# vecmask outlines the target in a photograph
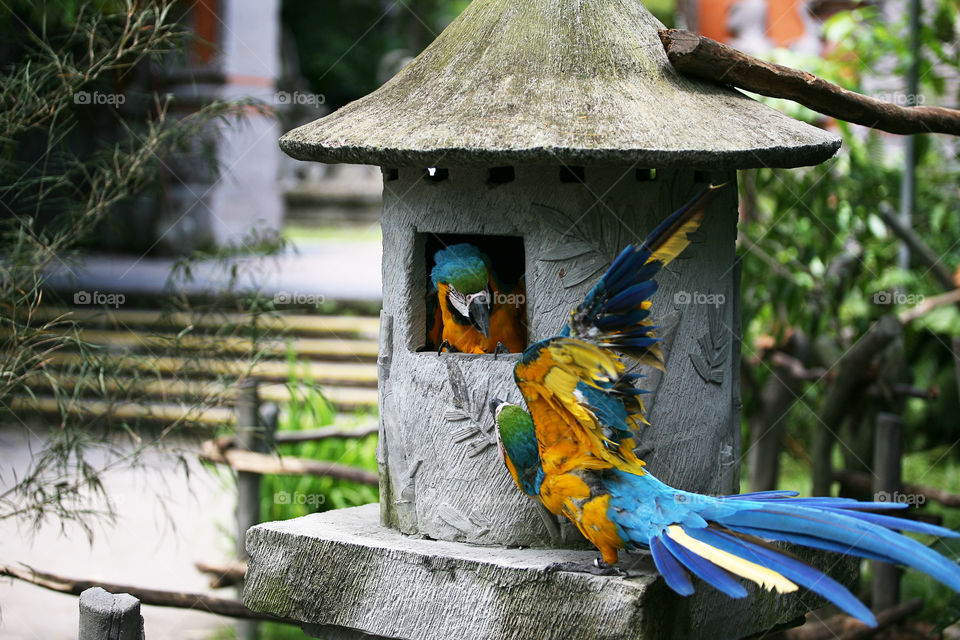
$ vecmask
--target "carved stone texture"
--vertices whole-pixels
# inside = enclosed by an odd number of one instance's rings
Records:
[[[528,318],[533,342],[556,334],[572,310],[625,244],[642,241],[646,234],[705,185],[704,179],[736,181],[733,172],[705,177],[692,171],[659,169],[654,180],[638,180],[635,165],[617,167],[586,167],[583,181],[561,182],[559,166],[517,167],[515,181],[492,185],[487,170],[451,166],[445,181],[425,180],[422,171],[401,168],[396,174],[385,172],[383,227],[383,317],[392,319],[381,338],[380,392],[382,501],[384,523],[410,534],[493,545],[551,546],[547,528],[531,502],[516,489],[496,452],[493,419],[486,406],[491,397],[520,402],[512,371],[518,355],[466,355],[416,351],[425,343],[426,233],[522,236],[524,242]],[[645,397],[653,426],[641,433],[641,446],[651,452],[650,469],[658,476],[685,489],[718,493],[736,489],[740,412],[735,397],[733,368],[739,354],[739,328],[734,322],[736,190],[733,185],[713,203],[696,244],[660,274],[653,315],[667,340],[667,375],[649,369],[643,386],[656,392]],[[723,354],[722,361],[710,355],[719,372],[713,381],[705,383],[686,354],[698,352],[704,334]],[[717,308],[697,303],[698,296],[724,300]],[[692,304],[675,304],[683,291],[692,295]],[[579,534],[565,537],[582,544]]]
[[[555,561],[587,563],[597,555],[594,551],[507,549],[412,538],[378,524],[375,504],[256,526],[248,531],[246,543],[250,558],[243,600],[250,609],[300,620],[309,635],[330,640],[350,640],[386,638],[401,640],[587,640],[643,640],[741,638],[799,619],[807,610],[823,604],[808,593],[780,596],[748,586],[754,597],[731,600],[697,581],[695,596],[679,597],[666,587],[646,554],[632,554],[625,558],[638,577],[601,577],[582,573],[545,571]],[[845,566],[841,577],[830,553],[803,556],[820,568],[833,567],[832,574],[849,582],[855,563]]]

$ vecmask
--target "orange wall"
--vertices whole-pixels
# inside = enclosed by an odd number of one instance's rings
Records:
[[[194,34],[198,37],[194,44],[194,56],[199,63],[206,63],[210,62],[219,43],[219,29],[218,0],[198,0],[192,5]]]
[[[768,6],[767,35],[778,46],[788,46],[803,35],[803,24],[799,16],[799,8],[803,0],[766,0]],[[699,30],[701,34],[713,39],[726,43],[732,36],[726,27],[729,8],[738,0],[699,0],[697,5]]]

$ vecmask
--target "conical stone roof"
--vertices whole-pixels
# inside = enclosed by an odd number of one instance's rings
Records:
[[[831,157],[841,144],[838,137],[791,118],[732,89],[679,75],[668,61],[657,33],[664,26],[637,0],[475,0],[427,49],[381,88],[325,117],[282,136],[281,148],[296,159],[398,166],[630,163],[651,167],[744,168],[763,166],[790,167],[817,164]]]

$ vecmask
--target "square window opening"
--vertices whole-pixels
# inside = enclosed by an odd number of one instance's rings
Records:
[[[476,353],[473,349],[482,349],[481,353],[492,353],[498,342],[504,342],[511,352],[518,352],[527,346],[529,333],[526,312],[527,293],[524,278],[526,266],[524,240],[520,236],[428,233],[418,233],[416,247],[422,247],[425,270],[423,277],[426,291],[423,335],[412,335],[411,345],[421,345],[414,350],[437,352],[444,338],[444,318],[453,327],[446,332],[455,352]],[[450,293],[451,283],[446,283],[447,299],[441,299],[440,289],[434,289],[432,274],[437,263],[438,253],[453,247],[457,250],[457,255],[476,252],[487,273],[486,290],[490,297],[488,311],[489,339],[477,328],[485,324],[481,317],[470,312],[479,282],[469,269],[467,274],[462,274],[453,264],[444,272],[444,276],[462,277],[461,287],[469,290]],[[450,254],[440,255],[441,261],[446,257],[449,265]]]
[[[428,182],[437,183],[443,182],[449,179],[450,174],[449,169],[432,167],[425,170],[423,176],[424,180]]]
[[[585,168],[581,166],[567,166],[565,165],[560,167],[559,178],[561,183],[568,183],[581,184],[585,183]]]
[[[515,168],[510,166],[490,168],[488,176],[488,182],[496,185],[509,183],[515,181]]]

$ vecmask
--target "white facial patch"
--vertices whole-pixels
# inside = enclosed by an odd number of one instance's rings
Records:
[[[497,407],[495,411],[495,419],[497,422],[494,429],[496,436],[497,447],[499,456],[502,462],[506,463],[506,453],[505,448],[502,442],[499,425],[499,416],[504,407],[510,404],[506,402],[502,402]]]
[[[448,299],[450,303],[461,316],[465,318],[469,317],[469,303],[466,296],[462,294],[451,285],[448,292]]]
[[[456,290],[453,286],[450,286],[448,293],[448,298],[451,304],[460,315],[465,318],[469,318],[469,309],[472,302],[478,300],[488,305],[491,297],[489,292],[485,290],[474,294],[465,295]]]

